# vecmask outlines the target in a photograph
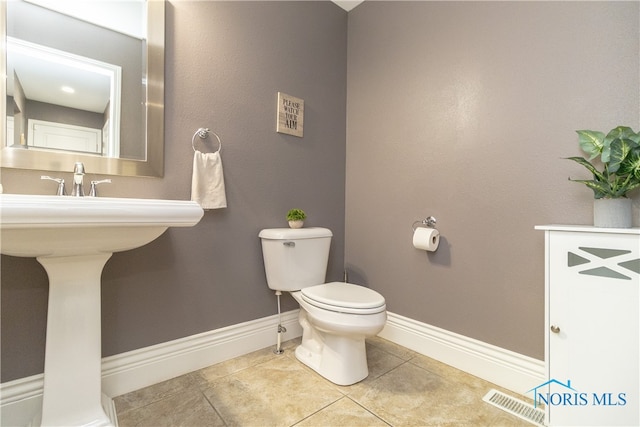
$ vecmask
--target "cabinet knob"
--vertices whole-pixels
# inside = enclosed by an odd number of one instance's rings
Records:
[[[550,328],[551,332],[555,333],[559,333],[560,331],[560,327],[559,327],[555,325],[551,325]]]

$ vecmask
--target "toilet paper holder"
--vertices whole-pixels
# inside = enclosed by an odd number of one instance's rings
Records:
[[[430,216],[422,220],[418,220],[413,223],[412,226],[413,231],[415,231],[417,227],[424,226],[432,228],[435,228],[435,225],[437,221],[433,216]]]

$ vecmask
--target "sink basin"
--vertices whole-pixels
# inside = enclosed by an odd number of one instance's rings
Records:
[[[0,253],[7,255],[36,258],[45,269],[49,279],[49,290],[42,412],[35,415],[33,423],[45,426],[117,426],[112,401],[101,393],[101,310],[100,291],[102,270],[112,253],[137,248],[154,240],[169,227],[188,227],[197,224],[203,215],[203,210],[196,202],[167,200],[51,196],[0,194]]]
[[[85,255],[95,253],[112,253],[136,248],[150,242],[160,235],[169,227],[188,227],[198,223],[203,214],[203,210],[196,202],[168,200],[54,196],[0,194],[0,213],[2,233],[1,254],[26,257]]]

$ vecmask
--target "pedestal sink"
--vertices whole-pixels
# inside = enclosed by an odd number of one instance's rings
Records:
[[[137,248],[157,239],[168,227],[188,227],[197,224],[203,215],[201,207],[195,202],[166,200],[21,195],[0,194],[0,252],[7,255],[36,258],[44,266],[49,278],[49,293],[42,415],[40,423],[44,426],[108,426],[116,424],[104,411],[101,387],[101,310],[100,281],[102,269],[112,253]]]

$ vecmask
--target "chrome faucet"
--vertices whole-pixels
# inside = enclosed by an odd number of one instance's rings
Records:
[[[74,166],[74,171],[72,196],[77,197],[84,197],[83,181],[85,173],[85,169],[82,162],[76,162]],[[51,180],[58,183],[57,191],[56,194],[62,196],[67,195],[65,187],[65,180],[60,178],[56,178],[42,175],[41,180]],[[97,197],[97,185],[105,183],[112,183],[111,179],[105,179],[101,180],[91,181],[89,197]]]
[[[75,164],[73,174],[74,172],[73,185],[72,196],[79,197],[83,197],[84,195],[83,184],[83,180],[85,172],[84,166],[82,162],[76,162]]]

